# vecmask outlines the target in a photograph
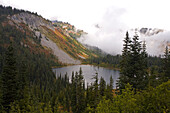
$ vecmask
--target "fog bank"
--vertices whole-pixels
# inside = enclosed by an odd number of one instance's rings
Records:
[[[96,46],[105,51],[108,53],[115,55],[117,54],[121,54],[121,53],[123,46],[123,40],[127,30],[129,33],[131,38],[132,38],[135,32],[134,28],[129,28],[122,20],[124,19],[124,15],[126,11],[125,9],[120,8],[110,7],[105,13],[102,19],[102,21],[95,24],[92,27],[93,30],[82,36],[79,40],[80,42],[94,46]],[[153,55],[157,55],[164,54],[165,48],[165,46],[169,44],[170,42],[170,31],[166,31],[150,36],[142,35],[138,32],[139,37],[140,41],[144,41],[145,39],[147,46],[147,50],[148,54]]]

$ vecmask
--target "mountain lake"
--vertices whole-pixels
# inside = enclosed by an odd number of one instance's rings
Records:
[[[117,70],[110,69],[102,67],[101,67],[90,65],[72,65],[74,66],[69,66],[58,68],[54,68],[53,71],[55,73],[56,77],[60,76],[60,74],[64,77],[66,73],[67,73],[67,74],[69,78],[70,81],[72,74],[73,70],[75,72],[73,73],[78,72],[79,72],[81,66],[83,74],[83,76],[85,80],[85,82],[86,86],[88,82],[89,84],[90,85],[93,81],[94,83],[94,79],[92,79],[96,74],[97,72],[98,74],[99,83],[100,81],[101,76],[102,76],[108,85],[110,82],[110,77],[111,75],[114,81],[114,85],[113,83],[114,88],[116,88],[116,81],[117,81],[119,77],[119,73],[121,73]]]

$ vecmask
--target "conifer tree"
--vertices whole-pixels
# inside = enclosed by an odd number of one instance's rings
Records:
[[[79,73],[77,72],[76,71],[75,76],[74,78],[74,73],[72,73],[72,81],[71,79],[72,83],[72,92],[71,101],[72,111],[76,113],[79,113],[85,110],[86,105],[85,100],[85,95],[84,84],[83,86],[84,82],[84,78],[82,74],[82,70],[80,67]]]
[[[86,94],[86,107],[89,102],[90,98],[89,85],[87,82]]]
[[[6,52],[5,55],[5,60],[3,68],[2,77],[2,103],[3,107],[7,110],[8,113],[10,108],[10,103],[15,102],[13,101],[17,100],[18,93],[17,88],[17,75],[16,60],[14,53],[14,49],[12,45],[12,42],[9,47],[8,47]]]
[[[18,91],[18,98],[20,99],[24,99],[24,96],[28,94],[28,81],[27,76],[28,76],[26,68],[26,65],[24,61],[21,61],[21,64],[19,65],[21,65],[17,79],[18,83],[17,81]]]
[[[119,80],[120,79],[118,83],[119,88],[121,89],[125,88],[125,86],[128,82],[128,80],[130,76],[130,62],[129,64],[130,60],[130,56],[131,52],[130,54],[131,41],[129,35],[128,31],[127,33],[126,31],[126,36],[124,40],[122,55],[122,58],[120,64],[120,68],[121,68],[120,72],[120,76]]]
[[[148,70],[147,72],[148,68],[148,60],[147,62],[148,55],[146,49],[146,43],[147,42],[143,41],[141,53],[140,57],[141,55],[141,66],[140,64],[141,68],[139,71],[140,73],[140,80],[138,81],[141,81],[140,85],[140,89],[144,89],[148,84],[149,80]]]
[[[99,88],[100,90],[100,95],[103,96],[105,95],[106,85],[106,83],[103,77],[101,77],[100,80]]]
[[[112,93],[113,89],[113,79],[111,75],[110,78],[110,84],[107,85],[107,93],[106,97],[111,100],[112,100],[113,96],[113,91]]]
[[[136,34],[135,34],[132,41],[131,46],[130,62],[129,63],[131,64],[130,68],[131,66],[130,71],[130,76],[129,83],[136,89],[143,89],[144,87],[144,76],[147,76],[145,75],[144,74],[146,70],[144,70],[145,66],[146,66],[143,61],[144,57],[142,57],[146,55],[143,55],[145,51],[144,49],[143,53],[142,55],[142,51],[141,42],[139,40],[139,36]]]
[[[84,111],[86,106],[85,105],[85,93],[83,83],[84,85],[84,77],[83,76],[82,69],[80,68],[78,76],[77,89],[77,101],[78,99],[77,104],[77,109],[78,107],[77,113],[79,113],[83,111]]]
[[[72,85],[71,92],[71,103],[72,111],[75,111],[76,109],[76,101],[77,103],[76,96],[76,84],[75,79],[74,72],[72,72],[71,85]]]
[[[111,75],[110,78],[110,86],[109,84],[111,91],[113,89],[113,85],[114,81]]]
[[[169,80],[170,78],[170,54],[168,46],[166,46],[164,58],[163,67],[163,76],[161,77],[163,82],[165,82]]]
[[[98,103],[99,103],[99,90],[98,77],[98,73],[96,71],[96,75],[94,77],[95,80],[93,85],[94,89],[94,96],[93,94],[94,98],[94,106],[92,107],[96,108]]]
[[[30,97],[29,92],[29,84],[28,86],[29,82],[28,84],[28,78],[27,80],[28,74],[26,69],[26,65],[24,61],[21,61],[21,65],[20,63],[21,66],[19,72],[17,82],[18,80],[17,84],[18,82],[17,86],[18,84],[18,94],[19,104],[21,112],[23,112],[27,109],[29,102],[29,95]]]
[[[119,82],[119,85],[120,89],[123,89],[126,84],[129,83],[131,84],[133,88],[138,89],[144,89],[147,84],[147,75],[148,77],[147,70],[147,59],[146,46],[145,41],[142,48],[141,46],[141,42],[140,42],[137,34],[135,34],[131,42],[129,39],[127,34],[124,42],[125,42],[122,54],[121,69],[121,74]],[[127,41],[128,40],[130,41]],[[127,46],[128,45],[130,46]]]

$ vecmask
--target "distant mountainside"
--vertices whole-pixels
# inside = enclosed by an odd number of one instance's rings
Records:
[[[150,55],[163,55],[165,51],[165,46],[170,46],[170,31],[164,30],[165,29],[153,28],[135,28],[137,29],[132,29],[130,30],[132,33],[137,32],[137,35],[138,33],[140,39],[143,41],[145,40],[147,45],[147,50]]]
[[[142,28],[138,31],[142,34],[148,36],[150,36],[158,34],[162,32],[164,32],[164,30],[163,29],[153,28],[155,29],[149,28]]]
[[[63,34],[67,36],[68,37],[76,39],[78,39],[83,35],[89,34],[88,33],[83,31],[83,30],[78,29],[77,30],[75,26],[68,23],[69,22],[65,22],[54,20],[56,21],[52,21],[53,26],[55,26],[55,28]],[[83,44],[83,46],[87,48],[87,49],[92,51],[94,53],[100,56],[106,56],[104,55],[108,54],[99,48],[94,46],[86,45],[88,44]]]
[[[80,35],[87,34],[87,33],[82,30],[78,29],[77,30],[75,26],[68,23],[69,22],[65,22],[54,20],[56,21],[52,21],[53,26],[58,29],[61,33],[67,35],[65,36],[71,37],[77,39],[75,38],[79,38],[82,36]]]
[[[90,50],[85,47],[80,43],[78,42],[76,38],[80,38],[81,34],[86,33],[82,30],[77,30],[74,26],[64,22],[55,21],[51,21],[47,20],[40,16],[35,13],[32,13],[28,11],[12,9],[11,7],[7,8],[6,7],[4,12],[4,7],[1,6],[0,11],[2,16],[1,17],[1,23],[4,28],[6,26],[11,27],[15,27],[15,29],[20,31],[21,32],[26,35],[19,43],[21,44],[19,45],[23,45],[26,47],[34,49],[32,45],[37,46],[35,40],[40,42],[41,49],[38,46],[36,51],[43,50],[43,51],[47,51],[54,55],[59,61],[60,62],[64,64],[81,64],[82,60],[85,59],[92,57],[97,57],[98,55],[94,53]],[[8,10],[8,15],[4,15]]]
[[[86,48],[90,50],[94,53],[95,53],[100,56],[105,56],[109,54],[99,48],[95,46],[92,46],[87,44],[83,44]]]
[[[165,32],[165,30],[157,28],[146,28],[142,27],[144,28],[139,28],[131,29],[132,32],[136,32],[135,31],[139,33],[140,35],[145,36],[151,36],[159,34]]]

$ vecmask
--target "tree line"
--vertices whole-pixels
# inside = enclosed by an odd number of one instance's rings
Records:
[[[25,62],[21,62],[21,66],[19,69],[17,66],[16,58],[13,47],[11,42],[5,53],[5,57],[1,75],[1,94],[0,96],[1,112],[13,113],[14,112],[18,113],[19,112],[49,112],[47,113],[54,112],[72,112],[76,113],[85,112],[94,112],[102,97],[104,96],[108,99],[112,99],[113,82],[112,75],[110,79],[110,84],[106,84],[105,80],[101,77],[99,82],[98,73],[94,77],[94,83],[88,84],[86,89],[85,87],[85,82],[81,68],[79,72],[72,73],[71,82],[70,84],[67,74],[63,77],[60,75],[56,80],[55,76],[51,81],[49,77],[44,79],[40,79],[45,75],[41,74],[39,77],[41,78],[34,77],[33,80],[29,79],[29,73],[26,68],[27,68]]]

